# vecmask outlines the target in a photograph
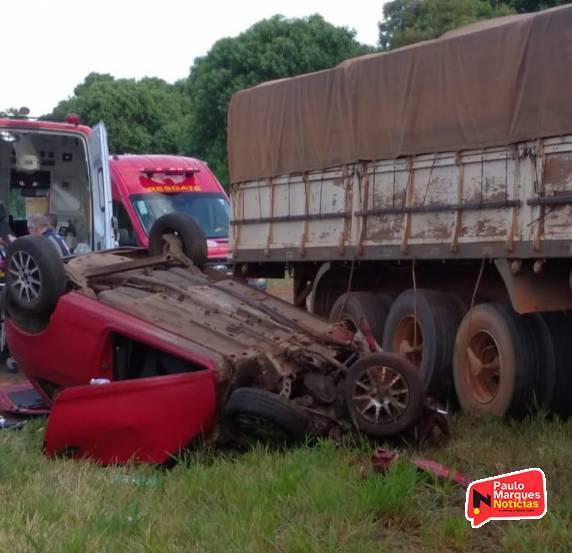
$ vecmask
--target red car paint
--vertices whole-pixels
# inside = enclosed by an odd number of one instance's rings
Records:
[[[215,420],[215,371],[207,371],[126,381],[107,384],[68,388],[58,395],[51,410],[45,437],[45,450],[48,455],[53,456],[64,453],[77,458],[91,457],[103,464],[122,463],[132,460],[138,462],[161,463],[168,461],[173,454],[212,430]]]
[[[182,194],[195,197],[223,197],[228,206],[228,198],[223,188],[207,165],[202,161],[188,157],[164,155],[116,155],[109,158],[112,183],[112,193],[115,215],[118,219],[120,227],[127,217],[133,228],[135,243],[129,245],[148,246],[148,228],[143,224],[141,214],[136,209],[135,198],[142,198],[154,196],[162,196],[167,200]],[[228,222],[223,236],[220,231],[214,236],[209,236],[209,230],[194,213],[190,213],[204,229],[207,239],[208,255],[211,262],[227,263],[228,246]],[[144,172],[151,169],[156,170],[153,174]],[[174,205],[172,210],[177,211],[178,207]]]
[[[71,292],[61,297],[46,329],[39,333],[27,333],[17,327],[8,319],[6,325],[7,338],[16,361],[21,369],[49,405],[51,401],[40,382],[48,382],[54,387],[65,387],[87,385],[92,379],[101,378],[113,379],[113,337],[115,332],[149,346],[154,347],[209,370],[214,369],[222,357],[196,343],[192,343],[157,327],[76,292]],[[61,355],[62,347],[66,352],[65,356]]]
[[[61,297],[46,329],[38,333],[26,333],[7,319],[6,324],[7,337],[18,365],[51,409],[46,440],[47,453],[54,455],[68,449],[76,457],[90,457],[104,464],[133,460],[161,463],[199,436],[212,430],[217,405],[215,393],[216,365],[221,362],[221,356],[199,344],[189,341],[76,292],[71,292]],[[113,382],[113,339],[115,332],[204,368],[197,372]],[[89,385],[92,379],[105,378],[112,382],[104,385]],[[47,389],[57,390],[48,395]]]

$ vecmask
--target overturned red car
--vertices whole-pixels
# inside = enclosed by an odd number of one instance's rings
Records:
[[[332,324],[207,267],[206,241],[200,227],[188,216],[175,213],[160,217],[151,229],[149,249],[125,248],[60,259],[47,238],[26,236],[9,245],[6,262],[6,292],[3,299],[8,344],[17,363],[50,408],[45,444],[46,454],[92,458],[104,464],[129,461],[164,463],[198,440],[240,439],[249,438],[295,441],[307,435],[325,435],[356,429],[374,437],[391,437],[410,430],[420,418],[425,401],[422,383],[413,365],[399,356],[376,352],[377,346],[366,330],[354,329],[344,321]]]

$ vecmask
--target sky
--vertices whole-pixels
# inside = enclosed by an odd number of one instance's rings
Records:
[[[353,0],[346,2],[331,0],[185,0],[97,0],[89,3],[84,0],[20,0],[16,2],[2,2],[2,51],[0,65],[0,110],[15,107],[27,106],[37,116],[47,113],[61,100],[73,95],[73,89],[91,72],[109,73],[116,77],[137,78],[156,76],[170,82],[186,77],[195,57],[204,55],[219,38],[237,35],[259,20],[279,14],[289,17],[303,17],[319,12],[330,23],[355,29],[359,42],[375,45],[378,34],[377,23],[381,19],[383,2],[379,0]]]

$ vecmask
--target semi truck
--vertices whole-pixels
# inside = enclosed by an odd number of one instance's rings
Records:
[[[232,213],[230,251],[237,276],[283,277],[286,271],[293,275],[294,303],[319,315],[357,326],[365,319],[381,348],[404,355],[418,367],[429,393],[438,399],[459,404],[464,411],[500,416],[522,416],[537,407],[565,415],[572,411],[572,218],[572,6],[566,6],[533,14],[518,15],[470,25],[435,39],[396,50],[349,59],[332,69],[266,83],[236,93],[231,100],[228,117],[228,142]]]

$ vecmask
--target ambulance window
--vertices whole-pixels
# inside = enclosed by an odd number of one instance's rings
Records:
[[[122,203],[115,201],[113,203],[113,216],[117,218],[119,233],[119,246],[133,246],[137,245],[136,237],[133,225],[125,208]]]

